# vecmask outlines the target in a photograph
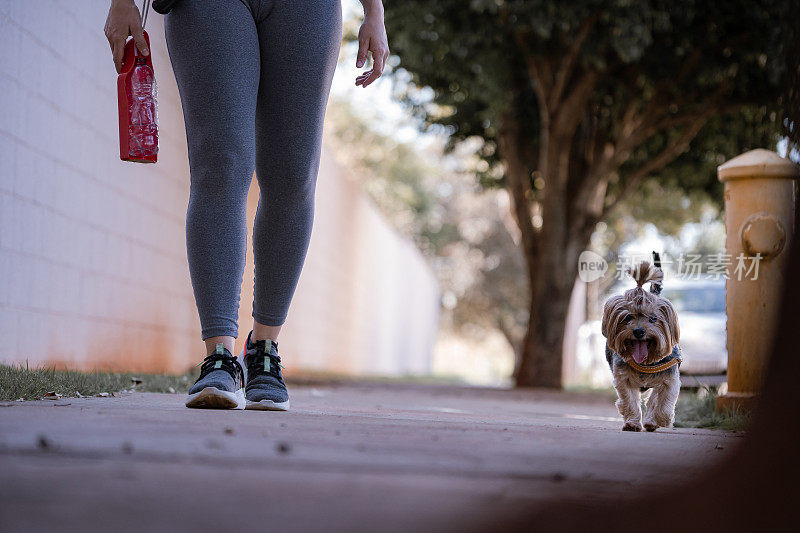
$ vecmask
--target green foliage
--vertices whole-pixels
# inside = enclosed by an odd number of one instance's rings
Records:
[[[186,392],[194,381],[198,372],[194,372],[181,375],[102,372],[98,371],[86,372],[63,370],[52,368],[30,368],[20,365],[0,365],[0,400],[39,399],[49,392],[53,391],[65,397],[73,397],[78,395],[91,396],[104,392],[108,393],[131,389],[146,392]],[[133,377],[142,382],[138,384],[134,384]]]
[[[775,148],[778,138],[776,133],[779,129],[778,114],[774,106],[759,105],[742,106],[736,114],[723,114],[712,117],[693,140],[689,149],[656,174],[651,180],[650,186],[679,191],[692,200],[692,206],[698,211],[697,207],[707,202],[712,203],[721,210],[723,206],[723,185],[717,178],[717,167],[733,156],[755,148]],[[664,233],[674,233],[671,229],[653,220],[646,220],[655,222]],[[647,156],[646,150],[641,156],[640,165]],[[640,197],[628,203],[637,204]]]
[[[800,150],[800,2],[794,1],[787,19],[787,27],[789,35],[786,36],[789,47],[786,59],[787,78],[785,82],[785,95],[783,105],[783,113],[784,117],[782,133],[789,139],[790,148],[796,151]]]
[[[774,147],[780,127],[781,81],[785,73],[786,19],[790,9],[789,0],[737,0],[728,2],[633,0],[582,0],[571,2],[548,0],[413,0],[386,3],[386,20],[392,51],[400,57],[400,68],[409,71],[414,85],[432,87],[434,96],[426,101],[414,87],[401,89],[401,95],[427,126],[443,126],[451,135],[452,144],[477,135],[485,141],[479,153],[490,165],[480,175],[483,185],[502,184],[503,174],[498,169],[497,135],[502,114],[512,108],[534,153],[539,137],[539,106],[525,57],[526,53],[550,71],[559,68],[574,38],[589,18],[594,22],[576,60],[575,74],[568,79],[567,92],[586,71],[598,71],[600,78],[584,114],[582,132],[600,131],[608,142],[619,138],[620,118],[631,101],[643,112],[652,104],[665,107],[660,132],[639,146],[619,171],[619,177],[609,185],[609,197],[619,192],[617,185],[677,137],[684,116],[689,118],[713,105],[718,111],[687,150],[665,170],[652,174],[672,186],[705,191],[717,199],[720,191],[713,172],[720,161],[755,147]]]

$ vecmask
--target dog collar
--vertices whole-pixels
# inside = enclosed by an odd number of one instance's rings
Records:
[[[650,374],[661,372],[681,363],[681,359],[671,355],[666,358],[652,365],[641,365],[633,361],[626,361],[624,362],[634,369],[639,372]]]

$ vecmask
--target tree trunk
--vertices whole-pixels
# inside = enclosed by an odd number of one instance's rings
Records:
[[[562,387],[562,350],[566,320],[573,283],[566,287],[563,278],[565,274],[563,268],[557,269],[543,265],[536,282],[531,284],[530,318],[527,332],[522,345],[520,363],[516,375],[516,386],[521,387],[535,387],[558,388]]]
[[[577,273],[577,256],[588,244],[587,232],[574,232],[567,217],[567,200],[566,190],[550,189],[551,196],[545,199],[543,206],[543,223],[538,235],[539,244],[536,255],[525,257],[530,264],[530,315],[528,327],[522,346],[520,362],[516,372],[516,386],[523,387],[562,388],[563,344],[568,309]]]
[[[521,146],[518,126],[512,114],[508,114],[504,119],[499,138],[500,149],[506,164],[506,185],[513,201],[513,213],[520,229],[522,251],[525,258],[530,292],[530,316],[527,331],[521,346],[520,355],[515,372],[516,386],[558,388],[562,386],[562,349],[568,307],[577,274],[578,255],[587,245],[594,225],[586,222],[588,205],[575,205],[575,191],[568,190],[570,163],[571,136],[553,138],[539,154],[539,162],[531,161]],[[530,202],[534,195],[530,185],[530,168],[539,168],[545,177],[545,188],[538,201],[541,206],[542,223],[535,228],[531,217]]]

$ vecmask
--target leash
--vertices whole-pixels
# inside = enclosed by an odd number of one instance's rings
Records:
[[[145,25],[146,27],[147,18],[149,11],[151,0],[143,0],[142,15],[142,28],[144,31]]]

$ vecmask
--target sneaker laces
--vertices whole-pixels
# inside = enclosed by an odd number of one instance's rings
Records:
[[[236,379],[238,371],[243,376],[243,370],[237,358],[225,350],[218,349],[206,357],[202,362],[197,365],[201,367],[201,373],[199,379],[201,379],[211,372],[219,369],[224,370]]]
[[[251,348],[255,348],[255,354],[247,354],[245,358],[249,374],[254,375],[265,373],[271,375],[280,380],[282,380],[280,369],[285,368],[281,363],[281,357],[266,350],[266,340],[259,340],[251,344]]]

